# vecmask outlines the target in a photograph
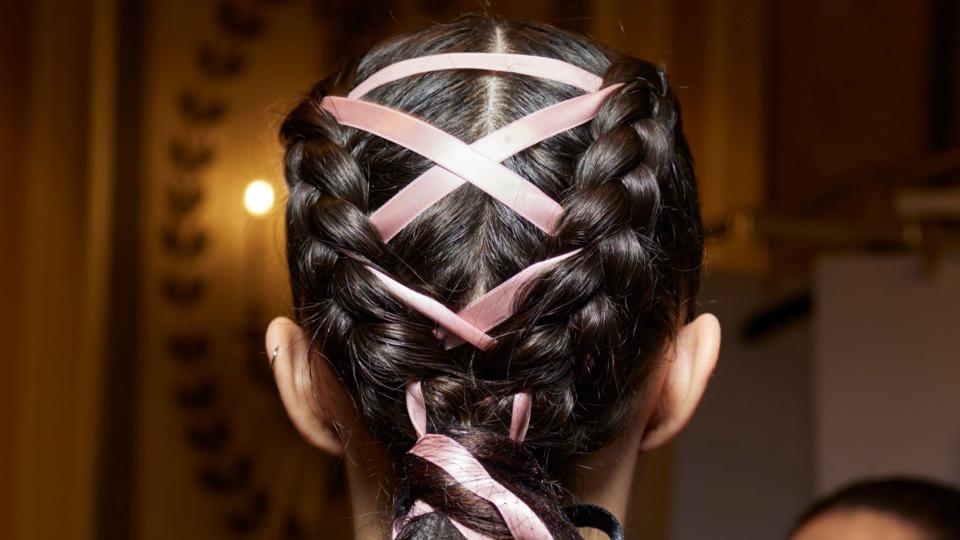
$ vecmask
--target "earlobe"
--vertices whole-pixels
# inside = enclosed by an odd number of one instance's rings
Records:
[[[703,314],[680,330],[673,348],[674,356],[665,367],[667,371],[664,376],[657,405],[646,428],[640,444],[640,451],[650,451],[666,443],[680,432],[691,419],[703,395],[718,358],[720,343],[720,322],[711,314]]]
[[[343,451],[343,447],[329,417],[330,406],[318,402],[309,363],[309,344],[302,329],[288,318],[278,317],[271,322],[266,333],[266,348],[279,392],[286,410],[293,424],[305,439],[313,445],[333,455],[340,455]]]

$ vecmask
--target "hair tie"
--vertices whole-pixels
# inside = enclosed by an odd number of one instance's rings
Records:
[[[610,512],[604,508],[597,505],[589,504],[576,504],[565,507],[564,510],[569,520],[578,528],[593,528],[601,531],[607,535],[611,540],[624,540],[624,533],[622,525],[616,517]]]

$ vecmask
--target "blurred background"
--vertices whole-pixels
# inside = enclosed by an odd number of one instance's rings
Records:
[[[630,537],[648,540],[779,539],[810,498],[854,478],[902,471],[960,483],[960,241],[960,2],[953,0],[493,0],[5,0],[0,8],[0,257],[0,338],[6,358],[0,393],[0,539],[338,538],[351,531],[342,465],[303,443],[290,427],[271,385],[260,337],[270,317],[290,312],[281,244],[283,190],[276,132],[280,119],[296,98],[338,61],[390,35],[476,11],[546,21],[666,65],[682,101],[687,131],[697,162],[709,246],[703,309],[719,314],[726,333],[719,368],[696,419],[678,440],[648,458],[628,522]]]

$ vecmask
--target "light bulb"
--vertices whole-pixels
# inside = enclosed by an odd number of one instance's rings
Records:
[[[272,209],[274,202],[274,189],[270,183],[261,179],[257,179],[250,182],[245,189],[244,198],[244,205],[247,211],[252,215],[257,216],[264,215]]]

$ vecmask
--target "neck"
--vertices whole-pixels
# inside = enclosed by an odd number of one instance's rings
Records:
[[[355,539],[370,540],[388,538],[393,517],[392,498],[394,479],[392,461],[385,447],[374,439],[355,415],[351,424],[340,426],[340,436],[342,441],[350,441],[344,445],[345,450],[344,457],[350,495],[354,534]]]
[[[384,496],[384,492],[379,482],[361,471],[356,466],[348,465],[348,484],[350,489],[355,540],[380,540],[389,536],[392,514],[389,501]]]
[[[623,436],[576,464],[577,472],[572,475],[570,488],[577,503],[595,504],[609,510],[623,525],[627,520],[628,506],[637,477],[641,438],[651,412],[649,404],[637,414]],[[383,446],[373,440],[361,427],[352,434],[352,444],[347,447],[347,470],[352,506],[355,538],[359,540],[378,540],[389,536],[393,517],[392,503],[393,483],[391,460]],[[587,540],[607,538],[603,533],[589,529],[580,531]]]
[[[635,446],[626,441],[615,443],[600,450],[578,465],[579,471],[574,477],[571,488],[578,503],[586,503],[600,506],[612,513],[622,524],[626,523],[629,501],[632,494],[638,466],[638,453]],[[602,532],[591,529],[580,530],[586,540],[608,538]]]

